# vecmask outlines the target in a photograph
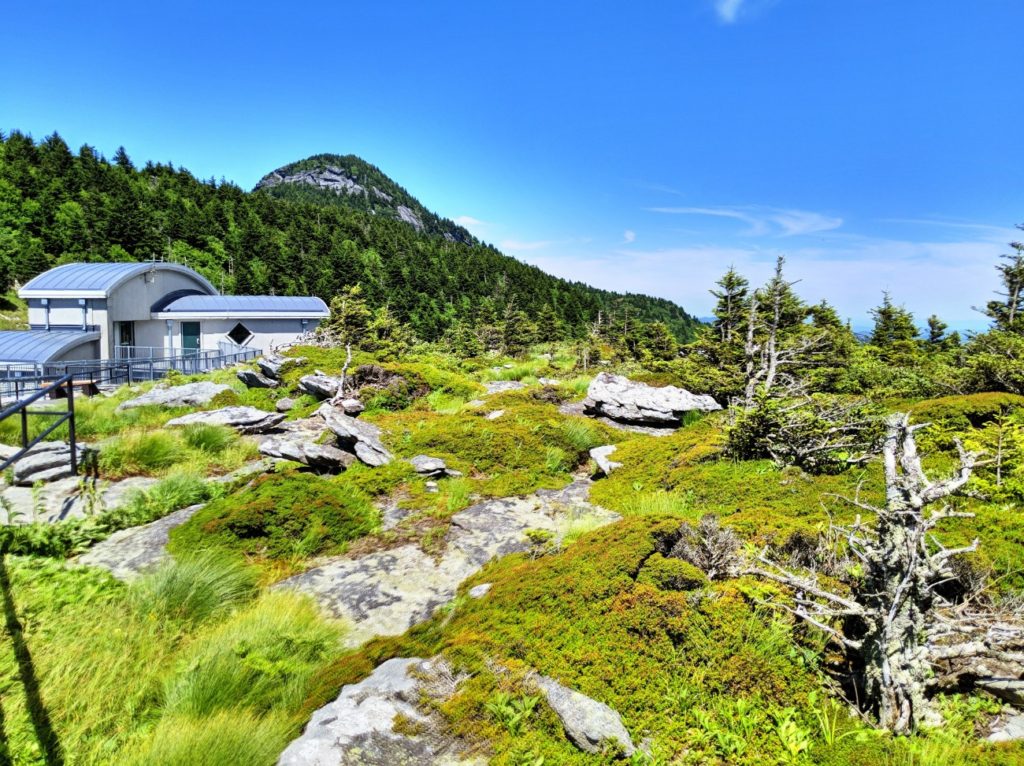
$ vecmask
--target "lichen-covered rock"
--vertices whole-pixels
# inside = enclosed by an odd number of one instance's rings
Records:
[[[163,562],[168,556],[166,549],[170,531],[186,522],[203,506],[199,504],[176,511],[148,524],[119,531],[95,545],[77,559],[78,563],[106,569],[119,579],[130,580]]]
[[[986,739],[991,742],[1002,742],[1019,740],[1024,739],[1024,714],[1020,713],[1016,713],[997,720]]]
[[[341,379],[317,371],[315,374],[303,376],[299,381],[299,389],[319,399],[331,399],[336,395],[341,384]]]
[[[617,445],[604,445],[590,450],[589,455],[595,462],[601,472],[606,475],[610,475],[615,469],[622,467],[622,463],[617,462],[610,460],[610,455],[614,453],[617,449]]]
[[[322,444],[309,437],[294,433],[270,436],[260,441],[259,448],[260,453],[268,457],[290,460],[314,468],[335,472],[343,471],[356,462],[356,456],[331,444]]]
[[[584,406],[588,414],[607,417],[622,422],[672,427],[679,426],[685,413],[695,411],[706,412],[720,410],[721,406],[708,395],[696,395],[675,386],[654,387],[609,373],[599,373],[590,384]]]
[[[442,459],[421,454],[409,459],[408,461],[419,475],[431,478],[456,477],[463,476],[461,472],[448,468],[447,464]]]
[[[154,406],[175,407],[198,406],[209,404],[218,394],[230,390],[229,386],[208,381],[200,381],[177,386],[157,386],[140,396],[122,403],[117,409],[130,409],[145,406]]]
[[[350,416],[355,417],[365,411],[365,406],[358,398],[344,398],[340,403],[340,406],[344,413]]]
[[[340,446],[352,449],[360,460],[368,465],[376,467],[389,463],[393,458],[391,454],[382,444],[380,429],[374,425],[347,415],[338,408],[326,403],[316,411],[326,425],[337,437]]]
[[[235,373],[239,380],[249,388],[274,388],[280,385],[278,381],[253,370],[243,369]]]
[[[559,718],[568,737],[576,746],[587,753],[598,754],[609,743],[620,748],[626,757],[631,757],[636,749],[618,713],[608,706],[559,683],[554,679],[546,676],[535,676],[534,680],[544,695],[549,705]]]
[[[256,434],[266,433],[274,428],[285,419],[285,415],[281,413],[272,413],[249,406],[232,406],[214,410],[195,412],[169,420],[166,425],[170,427],[176,427],[196,424],[219,425],[231,427],[243,433]]]
[[[435,609],[454,598],[460,584],[495,557],[530,550],[526,530],[543,529],[558,535],[575,520],[585,516],[601,524],[618,520],[618,514],[590,505],[586,500],[589,481],[579,481],[560,491],[538,491],[534,496],[489,500],[470,507],[453,516],[445,550],[439,556],[427,555],[417,543],[352,557],[345,556],[284,581],[278,585],[308,593],[331,615],[345,620],[351,627],[345,638],[348,645],[357,646],[375,636],[399,635],[415,624],[429,618]]]
[[[363,681],[343,687],[337,699],[315,712],[302,735],[292,742],[280,757],[277,766],[483,766],[487,761],[477,757],[462,758],[460,741],[446,731],[438,716],[419,704],[424,697],[438,704],[453,696],[461,680],[442,659],[393,658],[380,665]]]
[[[294,408],[296,403],[294,399],[289,397],[283,397],[275,402],[275,408],[278,412],[285,413],[289,412]]]
[[[44,441],[34,446],[28,453],[13,465],[13,480],[17,486],[31,486],[37,482],[49,482],[72,476],[70,460],[70,447],[67,443],[59,441]],[[18,448],[12,447],[3,450],[10,453],[2,456],[7,458],[17,452]]]

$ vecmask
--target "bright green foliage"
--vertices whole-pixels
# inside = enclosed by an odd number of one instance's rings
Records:
[[[0,624],[0,647],[25,646],[22,652],[0,651],[0,686],[3,690],[4,736],[0,751],[19,764],[165,764],[169,766],[271,764],[305,720],[296,714],[317,673],[339,655],[337,627],[324,623],[310,603],[285,591],[248,603],[252,588],[240,587],[238,577],[212,561],[166,566],[127,589],[103,571],[36,559],[6,557],[0,564],[6,620]],[[32,705],[38,724],[44,714],[53,733],[48,745],[29,713]],[[25,692],[29,670],[38,684],[38,698]],[[216,572],[227,575],[233,587],[217,585]]]
[[[326,321],[322,323],[322,330],[331,334],[340,346],[350,345],[358,346],[366,334],[372,314],[362,295],[362,288],[358,285],[344,289],[340,294],[334,296],[330,302],[330,315]]]
[[[707,578],[702,571],[692,564],[677,558],[667,558],[656,552],[645,561],[637,576],[637,582],[648,585],[664,590],[674,590],[678,591],[691,590],[701,587],[707,583]]]
[[[223,710],[202,718],[183,716],[163,716],[145,743],[120,756],[131,766],[235,766],[242,764],[249,766],[272,766],[293,734],[294,724],[289,717],[279,714],[257,716],[246,710]]]
[[[337,628],[323,622],[313,603],[282,592],[271,592],[207,633],[202,644],[197,644],[181,658],[178,671],[165,683],[162,706],[167,713],[200,717],[228,708],[246,708],[262,714],[276,708],[294,709],[300,704],[311,674],[324,662],[336,654],[339,636]]]
[[[300,472],[264,475],[239,491],[212,502],[171,533],[171,552],[185,552],[213,546],[250,558],[288,561],[324,553],[340,551],[346,542],[373,531],[377,523],[377,515],[368,496],[351,483]]]
[[[256,583],[251,570],[235,562],[218,557],[207,551],[199,551],[175,561],[169,560],[131,584],[128,593],[133,607],[141,614],[160,619],[171,619],[177,622],[201,622],[233,608],[254,596]]]
[[[986,312],[993,321],[994,329],[1019,335],[1024,335],[1024,242],[1010,242],[1013,253],[1000,256],[1005,261],[996,267],[1002,283],[1001,300],[990,301],[986,307]],[[1024,225],[1018,224],[1016,228],[1024,230]]]
[[[182,429],[182,436],[186,444],[190,447],[211,454],[221,454],[236,441],[237,437],[234,431],[228,427],[208,424],[192,424]]]

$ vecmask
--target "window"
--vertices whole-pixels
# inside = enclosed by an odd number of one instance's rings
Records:
[[[237,323],[227,334],[230,339],[237,345],[242,345],[250,339],[254,335],[246,326],[241,323]]]

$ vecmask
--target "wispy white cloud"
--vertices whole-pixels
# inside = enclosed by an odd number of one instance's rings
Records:
[[[739,16],[745,0],[715,0],[714,5],[715,11],[721,21],[726,24],[731,24],[736,22]]]
[[[462,215],[453,219],[453,222],[460,226],[468,228],[476,227],[480,229],[489,225],[485,222],[468,215]]]
[[[744,206],[726,207],[661,207],[649,208],[651,212],[682,215],[699,215],[734,219],[747,224],[749,228],[742,233],[749,236],[794,236],[811,234],[838,229],[844,223],[842,218],[809,211],[756,206]]]
[[[623,244],[630,244],[636,241],[636,232],[628,229],[624,231],[623,238]]]
[[[920,241],[852,236],[813,247],[780,248],[755,245],[731,247],[708,245],[654,249],[619,248],[605,253],[581,252],[537,253],[523,255],[523,259],[553,274],[608,289],[643,293],[671,299],[698,316],[708,315],[714,302],[708,291],[731,264],[755,285],[768,280],[777,254],[787,256],[787,275],[798,281],[797,292],[811,303],[825,298],[858,327],[870,323],[868,309],[879,304],[882,289],[890,290],[894,300],[907,306],[920,322],[934,312],[956,328],[979,328],[985,320],[971,309],[988,301],[997,285],[995,266],[1003,245],[988,238],[963,238],[959,241]]]

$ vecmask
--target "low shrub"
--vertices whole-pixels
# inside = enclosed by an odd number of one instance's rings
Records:
[[[908,408],[915,422],[929,422],[943,429],[956,430],[964,430],[971,427],[981,427],[995,419],[999,415],[1011,412],[1024,406],[1024,396],[1006,393],[979,393],[979,394],[951,396],[925,400],[912,405]]]
[[[655,553],[646,560],[641,568],[636,582],[650,585],[661,590],[672,590],[681,591],[697,589],[707,584],[707,578],[701,570],[689,562],[676,558],[667,558],[659,553]]]
[[[211,503],[171,533],[171,551],[184,553],[212,546],[223,548],[250,558],[289,561],[319,554],[338,552],[346,542],[369,533],[377,526],[377,513],[367,495],[352,484],[307,473],[293,472],[263,476],[241,490]]]

